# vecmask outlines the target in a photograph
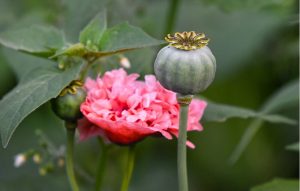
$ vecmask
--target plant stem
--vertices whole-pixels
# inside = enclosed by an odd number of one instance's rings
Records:
[[[99,156],[98,163],[96,179],[95,186],[95,191],[101,191],[103,179],[105,169],[107,160],[107,147],[99,137],[99,142],[101,150],[101,156]]]
[[[180,105],[180,111],[179,126],[178,147],[177,159],[178,177],[179,191],[188,191],[188,180],[187,173],[186,154],[186,149],[187,133],[187,129],[188,115],[189,105],[191,101],[193,96],[189,96],[189,95],[185,96],[178,94],[177,95],[177,100]]]
[[[75,129],[74,124],[72,124],[66,123],[67,137],[67,143],[66,160],[66,168],[67,174],[72,191],[79,191],[79,188],[76,179],[74,171],[73,157],[74,153],[74,143]]]
[[[178,10],[180,0],[170,0],[170,4],[167,17],[165,26],[164,36],[169,33],[173,32],[175,25],[176,17]]]
[[[135,152],[135,147],[134,145],[130,145],[127,154],[127,160],[126,169],[124,173],[121,189],[121,191],[128,191],[129,186],[133,170],[134,166]]]
[[[84,81],[84,80],[88,73],[89,68],[91,65],[91,63],[90,62],[86,62],[85,64],[84,62],[84,65],[81,70],[80,75],[80,80],[83,81]]]

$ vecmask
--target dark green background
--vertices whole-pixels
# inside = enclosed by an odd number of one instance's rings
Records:
[[[298,79],[299,73],[298,1],[288,0],[255,0],[251,1],[237,0],[194,0],[186,1],[182,0],[177,15],[175,31],[193,30],[206,33],[211,40],[209,46],[215,54],[218,68],[215,81],[204,94],[207,98],[217,102],[259,110],[264,102],[278,89],[293,80]],[[298,153],[286,150],[287,145],[298,141],[298,125],[293,126],[265,123],[238,162],[233,166],[228,163],[229,157],[251,119],[231,119],[224,123],[203,123],[204,131],[200,133],[190,133],[189,138],[196,144],[196,149],[188,151],[188,163],[190,186],[190,191],[245,191],[256,185],[269,181],[276,177],[287,178],[299,178],[298,169]],[[126,19],[131,23],[142,28],[151,35],[159,39],[163,38],[169,1],[147,0],[110,0],[105,1],[97,0],[46,0],[0,0],[0,32],[12,27],[45,22],[53,24],[65,29],[68,40],[76,42],[80,29],[85,26],[94,15],[105,6],[107,7],[109,27]],[[38,146],[38,139],[34,132],[39,129],[46,133],[57,146],[64,144],[64,130],[61,123],[52,113],[48,103],[29,116],[21,125],[14,135],[7,149],[0,148],[0,191],[12,191],[16,190],[29,191],[68,190],[69,186],[63,169],[57,169],[51,174],[41,177],[38,173],[38,168],[31,161],[21,168],[13,168],[13,157],[17,154]],[[176,160],[176,141],[170,141],[158,138],[148,138],[137,145],[136,164],[130,190],[137,191],[145,191],[160,190],[172,191],[177,189]],[[121,180],[122,171],[121,167],[125,147],[113,146],[110,152],[109,165],[106,172],[105,181],[105,190],[118,190]],[[10,66],[19,53],[0,47],[0,98],[18,82]],[[76,161],[91,174],[94,174],[99,149],[96,140],[77,143],[76,152]],[[133,65],[129,71],[144,74],[152,73],[152,62],[159,47],[155,47],[126,53]],[[284,115],[298,120],[299,110],[299,102],[293,106],[279,112]],[[119,67],[115,62],[116,58],[112,57],[105,60],[102,68]],[[91,191],[92,183],[81,178],[82,186]]]

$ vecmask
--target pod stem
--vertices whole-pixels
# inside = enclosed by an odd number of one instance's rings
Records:
[[[187,133],[188,113],[189,109],[189,105],[192,99],[192,96],[184,96],[177,94],[177,100],[180,105],[179,129],[177,157],[178,180],[178,183],[179,191],[188,191],[188,178],[187,173],[186,154],[186,149]]]
[[[128,191],[129,186],[133,170],[134,166],[135,154],[135,147],[134,145],[130,145],[127,154],[127,161],[126,168],[124,173],[122,182],[121,191]]]
[[[107,147],[101,138],[98,138],[99,143],[101,151],[101,156],[99,156],[98,163],[96,179],[95,184],[95,191],[101,191],[102,189],[103,178],[105,170],[107,159],[107,151],[108,151]]]
[[[67,140],[66,160],[66,170],[70,185],[72,189],[72,191],[79,191],[79,187],[77,182],[76,179],[74,171],[73,154],[74,156],[74,139],[76,127],[76,124],[72,123],[66,122]]]

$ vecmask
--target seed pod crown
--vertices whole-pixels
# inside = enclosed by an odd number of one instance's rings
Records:
[[[204,33],[197,33],[193,31],[189,32],[181,32],[183,33],[176,32],[174,35],[168,34],[165,38],[166,41],[169,42],[169,45],[174,47],[178,49],[185,50],[195,50],[203,47],[207,45],[210,39],[206,37]]]

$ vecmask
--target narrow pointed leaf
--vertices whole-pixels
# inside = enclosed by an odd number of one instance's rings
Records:
[[[292,124],[292,125],[297,123],[296,121],[283,116],[272,114],[267,114],[255,111],[250,109],[234,106],[222,104],[220,104],[208,101],[208,104],[204,114],[204,120],[206,121],[223,122],[229,119],[234,118],[245,118],[243,119],[252,118],[259,118],[266,121],[274,123],[281,123]]]
[[[266,112],[275,112],[282,109],[287,108],[294,107],[299,105],[299,79],[296,80],[291,82],[281,88],[275,93],[273,94],[269,100],[268,100],[263,108],[263,111]]]
[[[287,146],[286,145],[286,149],[291,151],[295,151],[299,152],[300,151],[299,142],[298,142],[291,144]]]
[[[229,163],[231,164],[235,164],[239,159],[242,154],[253,138],[257,132],[263,124],[263,120],[259,119],[254,119],[246,129],[239,142],[232,153],[229,159]]]
[[[299,180],[281,179],[277,178],[269,182],[265,183],[261,185],[256,186],[249,191],[298,191],[299,189]]]
[[[297,106],[299,101],[298,96],[299,83],[298,81],[294,81],[289,83],[279,90],[272,95],[266,102],[261,110],[262,112],[266,114],[273,111],[277,111],[283,108],[289,108],[292,106]],[[230,157],[229,161],[233,164],[237,162],[237,161],[245,150],[255,135],[261,127],[263,123],[264,122],[260,119],[254,119],[256,120],[252,121],[245,131],[236,147]],[[296,120],[295,122],[294,120],[295,124],[297,124]]]

